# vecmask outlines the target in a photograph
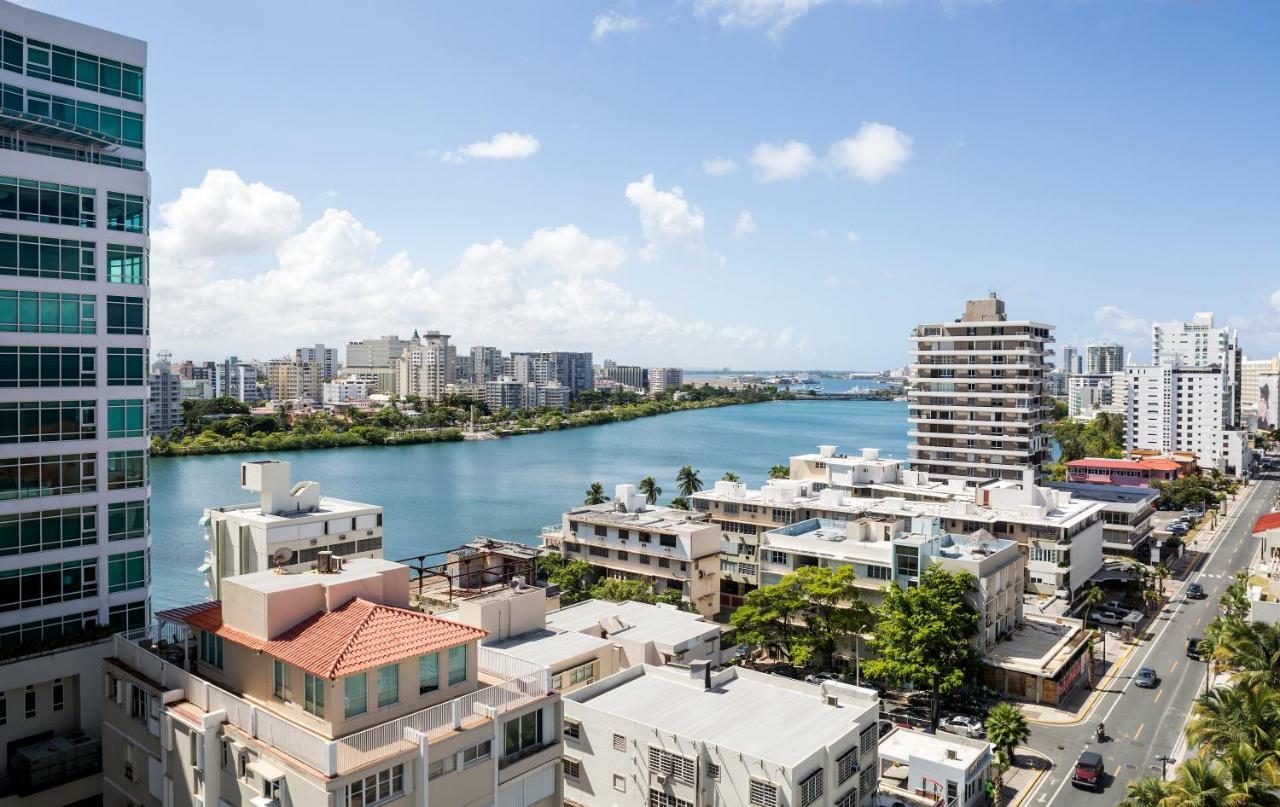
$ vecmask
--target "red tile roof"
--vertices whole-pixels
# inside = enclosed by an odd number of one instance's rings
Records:
[[[1162,471],[1176,471],[1182,467],[1178,462],[1166,459],[1147,459],[1139,460],[1104,458],[1086,458],[1067,462],[1068,468],[1103,468],[1126,469],[1142,469]]]
[[[272,640],[264,640],[223,624],[221,602],[214,602],[174,609],[158,613],[158,618],[183,622],[195,628],[216,634],[226,640],[272,656],[315,675],[331,679],[478,640],[489,634],[484,630],[419,612],[379,604],[356,598],[331,611],[314,614]]]
[[[1262,516],[1256,521],[1252,533],[1256,534],[1274,529],[1280,528],[1280,512],[1274,512]]]

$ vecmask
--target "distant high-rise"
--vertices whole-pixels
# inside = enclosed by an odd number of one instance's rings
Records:
[[[604,377],[624,386],[639,390],[645,390],[647,374],[646,369],[640,366],[626,365],[618,365],[607,361],[604,367]]]
[[[149,345],[149,176],[146,169],[146,43],[0,0],[0,80],[3,84],[0,145],[0,292],[5,299],[0,350],[0,442],[7,444],[0,465],[0,578],[0,690],[0,771],[4,797],[35,805],[100,802],[103,692],[102,659],[112,651],[106,631],[141,628],[149,623],[149,479],[148,475]]]
[[[337,376],[339,367],[338,349],[334,348],[327,348],[322,344],[317,344],[312,347],[302,347],[294,350],[294,361],[303,364],[314,364],[319,365],[319,369],[322,376],[322,381],[329,380]]]
[[[414,396],[433,401],[439,401],[446,395],[448,385],[454,383],[455,353],[449,342],[450,336],[436,331],[428,331],[422,337],[417,334],[406,344],[397,363],[398,394],[402,397]]]
[[[1233,427],[1241,423],[1241,388],[1243,355],[1239,347],[1237,332],[1227,327],[1215,327],[1213,312],[1197,312],[1191,322],[1155,322],[1152,327],[1152,365],[1157,366],[1175,361],[1182,367],[1204,367],[1216,365],[1222,368],[1226,394],[1226,426]]]
[[[1051,418],[1053,403],[1046,389],[1046,377],[1053,325],[1025,320],[1007,320],[1004,303],[993,294],[986,298],[967,301],[964,315],[957,321],[918,325],[911,336],[914,358],[909,379],[910,468],[939,477],[978,483],[991,479],[1022,479],[1028,471],[1038,482],[1041,465],[1051,458],[1045,428]]]
[[[649,392],[656,394],[677,389],[683,385],[683,370],[679,368],[650,368],[644,373]]]
[[[1096,375],[1111,374],[1123,371],[1125,362],[1125,351],[1122,345],[1115,343],[1100,343],[1086,346],[1083,374]]]
[[[149,415],[149,425],[152,433],[163,436],[167,435],[172,429],[183,425],[184,419],[181,403],[181,378],[171,370],[170,355],[166,352],[161,352],[158,360],[152,365],[150,380]]]
[[[1081,374],[1084,370],[1083,365],[1082,358],[1077,348],[1072,346],[1064,346],[1062,353],[1062,357],[1061,372],[1068,376]]]
[[[381,337],[349,342],[346,349],[346,367],[381,368],[391,367],[400,356],[408,342],[395,335],[389,335]]]
[[[255,364],[241,361],[238,357],[232,356],[212,365],[211,379],[214,397],[230,397],[245,403],[251,403],[260,399],[260,392],[257,387],[258,369]]]
[[[504,374],[523,382],[534,382],[542,385],[557,384],[569,390],[570,397],[575,397],[582,392],[594,388],[594,368],[592,354],[588,352],[547,351],[543,352],[512,352],[504,363]]]
[[[475,346],[470,349],[471,363],[471,380],[477,384],[482,384],[499,378],[503,374],[502,353],[498,347]]]

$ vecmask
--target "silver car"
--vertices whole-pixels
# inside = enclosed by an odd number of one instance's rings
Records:
[[[982,722],[976,718],[963,715],[956,715],[946,719],[939,725],[943,730],[952,733],[971,738],[981,738],[984,733]]]

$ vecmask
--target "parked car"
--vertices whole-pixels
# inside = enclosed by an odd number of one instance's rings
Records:
[[[1197,583],[1192,583],[1188,585],[1186,595],[1188,599],[1203,599],[1207,596],[1201,584]]]
[[[1116,626],[1120,625],[1123,617],[1121,613],[1104,609],[1100,609],[1092,613],[1091,617],[1100,624]]]
[[[1159,681],[1156,671],[1150,667],[1141,667],[1134,676],[1134,685],[1143,688],[1155,688]]]
[[[1202,655],[1199,646],[1201,639],[1198,637],[1189,637],[1187,640],[1186,651],[1186,655],[1193,660],[1202,660]]]
[[[981,738],[984,733],[982,722],[966,715],[956,715],[947,718],[941,722],[940,728],[949,732],[971,738]]]
[[[825,681],[839,681],[838,675],[828,672],[820,672],[805,676],[804,683],[819,685]]]
[[[1072,786],[1084,787],[1097,792],[1102,792],[1105,772],[1103,760],[1100,754],[1090,751],[1083,751],[1079,756],[1072,774]]]
[[[1179,522],[1175,522],[1168,527],[1169,532],[1175,535],[1184,535],[1189,532],[1189,528],[1186,524]]]

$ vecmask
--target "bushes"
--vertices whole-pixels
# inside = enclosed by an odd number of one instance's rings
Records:
[[[404,445],[418,443],[458,441],[462,439],[461,429],[413,430],[394,433],[379,427],[359,426],[345,431],[326,429],[317,433],[285,432],[257,433],[246,435],[222,436],[210,430],[206,430],[196,437],[173,441],[158,437],[152,438],[152,456],[183,456],[251,452],[271,452],[376,445]]]

